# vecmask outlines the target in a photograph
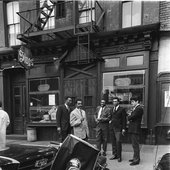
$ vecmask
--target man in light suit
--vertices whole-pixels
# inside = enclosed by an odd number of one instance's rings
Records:
[[[139,98],[138,96],[134,96],[130,98],[131,102],[131,103],[133,107],[133,108],[132,112],[128,115],[128,119],[129,123],[128,132],[131,136],[131,140],[134,153],[133,155],[133,159],[129,160],[131,166],[136,165],[140,163],[140,155],[139,140],[139,136],[140,132],[141,124],[143,113],[143,109],[140,105],[139,102]]]
[[[121,156],[122,148],[122,136],[124,136],[126,127],[126,115],[125,108],[121,107],[119,104],[119,99],[118,97],[114,97],[113,100],[113,108],[110,109],[111,120],[110,122],[111,132],[112,146],[112,150],[113,156],[109,160],[118,159],[118,162],[121,162],[122,158]],[[115,146],[116,143],[116,148]]]
[[[87,141],[89,136],[89,132],[87,120],[85,111],[82,108],[82,101],[81,99],[77,99],[76,102],[76,108],[71,112],[70,117],[70,124],[72,128],[73,126],[73,134],[78,137],[86,141]]]
[[[67,135],[71,133],[70,118],[70,114],[71,110],[70,106],[72,102],[72,101],[71,97],[67,97],[66,96],[64,105],[60,105],[57,110],[56,116],[57,130],[60,135],[61,135],[62,141],[63,143],[64,139],[68,136]]]
[[[95,117],[94,116],[97,125],[96,126],[96,137],[97,147],[100,151],[101,149],[101,144],[103,147],[103,156],[106,156],[107,144],[108,140],[109,128],[110,112],[110,108],[106,106],[106,103],[104,99],[102,99],[100,104],[101,105],[96,108]]]

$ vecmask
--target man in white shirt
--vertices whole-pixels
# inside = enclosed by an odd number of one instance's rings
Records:
[[[10,120],[8,115],[7,112],[5,112],[2,108],[2,103],[0,100],[0,149],[5,148],[6,144],[6,129],[9,124],[10,124]]]
[[[89,132],[87,120],[85,111],[82,108],[82,106],[83,104],[81,99],[77,99],[76,102],[76,108],[71,112],[70,117],[70,124],[72,128],[73,126],[73,134],[78,137],[86,141],[87,141],[89,136]]]

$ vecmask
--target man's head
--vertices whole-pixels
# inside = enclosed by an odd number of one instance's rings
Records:
[[[81,109],[83,105],[83,103],[81,99],[77,99],[76,102],[76,108]]]
[[[65,98],[65,105],[66,103],[69,107],[72,103],[72,98],[68,96],[66,97]]]
[[[130,98],[131,103],[134,108],[138,103],[139,105],[139,101],[140,101],[138,96],[134,96]]]
[[[101,107],[104,107],[106,105],[106,101],[103,99],[102,98],[100,103]]]
[[[113,100],[112,100],[114,107],[118,106],[119,104],[119,98],[117,97],[113,97]]]

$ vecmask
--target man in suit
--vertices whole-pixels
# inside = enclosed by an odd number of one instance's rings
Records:
[[[133,108],[132,112],[128,115],[129,126],[128,131],[131,136],[131,140],[134,153],[133,155],[133,159],[129,160],[131,162],[130,164],[131,166],[136,165],[140,163],[140,154],[139,141],[139,137],[141,125],[142,118],[143,112],[143,108],[140,106],[139,101],[139,97],[137,96],[133,96],[135,97],[131,97],[131,103],[133,107]]]
[[[100,151],[101,149],[101,144],[103,147],[103,156],[106,156],[107,145],[108,137],[109,128],[110,112],[110,108],[106,106],[106,103],[104,99],[102,99],[101,102],[100,106],[97,107],[95,114],[95,120],[97,125],[96,128],[96,137],[97,147]]]
[[[70,118],[70,114],[71,110],[70,106],[72,102],[72,99],[70,97],[66,97],[65,100],[65,101],[64,105],[60,105],[57,110],[56,116],[57,130],[58,132],[61,136],[62,143],[64,140],[67,136],[67,135],[71,133]]]
[[[113,108],[110,109],[111,121],[108,123],[110,123],[112,140],[112,148],[113,156],[109,160],[118,159],[118,162],[121,162],[122,158],[121,156],[122,148],[122,136],[124,136],[126,127],[126,113],[125,108],[121,107],[120,107],[119,103],[119,99],[118,97],[114,97],[113,100]],[[116,143],[116,147],[115,149],[115,145]]]
[[[83,104],[81,99],[77,99],[76,102],[76,108],[71,112],[70,117],[70,124],[73,128],[73,134],[78,137],[86,141],[87,141],[89,136],[89,132],[87,120],[85,111],[82,108],[82,106]]]

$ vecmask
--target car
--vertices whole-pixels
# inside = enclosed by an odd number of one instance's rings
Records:
[[[56,147],[48,146],[36,146],[23,144],[9,144],[5,149],[1,149],[0,152],[0,170],[41,170],[49,170],[51,166],[55,156],[58,150]]]
[[[156,165],[154,170],[170,170],[170,153],[167,153],[163,155],[159,161],[158,159],[157,165]]]

